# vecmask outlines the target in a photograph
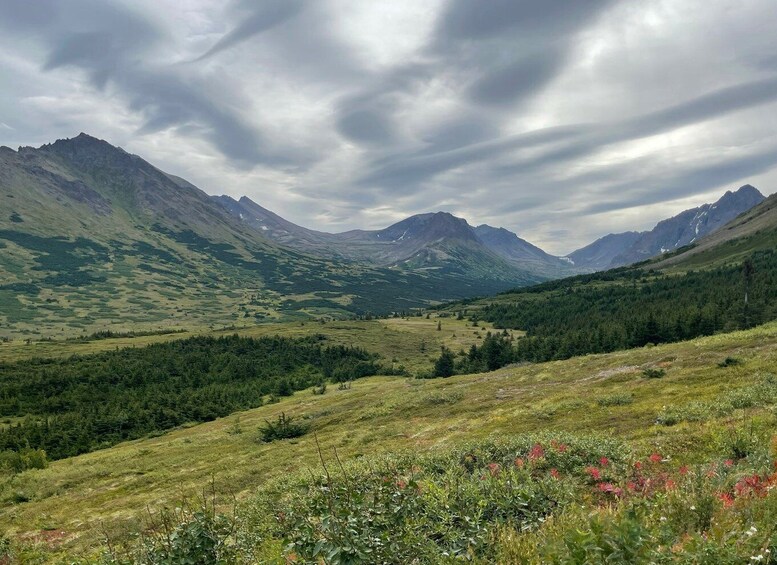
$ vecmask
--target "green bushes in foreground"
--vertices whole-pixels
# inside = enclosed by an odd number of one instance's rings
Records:
[[[179,525],[172,536],[196,547],[229,548],[229,562],[240,563],[504,563],[777,563],[777,468],[767,440],[742,460],[716,459],[695,467],[681,466],[656,452],[640,458],[614,439],[546,434],[482,442],[421,457],[405,455],[379,457],[343,466],[334,455],[331,462],[323,455],[321,473],[293,476],[264,487],[257,496],[240,509],[230,526],[209,515],[192,516]],[[170,533],[145,541],[146,563],[171,563]],[[207,562],[218,562],[215,552]]]

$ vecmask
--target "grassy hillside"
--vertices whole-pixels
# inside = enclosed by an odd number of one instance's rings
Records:
[[[442,305],[440,311],[488,320],[498,327],[526,331],[526,337],[501,356],[503,361],[542,361],[567,358],[576,355],[605,352],[650,344],[673,342],[723,331],[742,329],[777,318],[777,214],[777,199],[770,197],[698,243],[658,259],[623,268],[549,282],[500,294],[494,297]]]
[[[319,397],[306,390],[273,404],[208,423],[54,463],[44,470],[30,470],[3,480],[0,523],[7,534],[36,546],[27,555],[72,555],[96,552],[105,532],[114,540],[126,539],[130,531],[143,527],[147,505],[154,511],[200,491],[212,481],[218,497],[234,495],[246,501],[258,487],[286,474],[321,472],[316,437],[328,460],[335,449],[346,462],[378,454],[410,449],[419,454],[449,448],[496,434],[502,436],[544,430],[611,434],[623,440],[640,458],[656,452],[675,465],[701,463],[724,455],[734,430],[750,429],[773,435],[777,419],[773,379],[777,369],[777,324],[769,324],[760,328],[674,344],[504,369],[491,373],[428,381],[391,377],[373,377],[355,382],[350,390],[332,390]],[[265,445],[258,440],[258,427],[267,419],[276,418],[282,411],[310,424],[315,434]],[[408,339],[434,340],[436,320],[432,319],[427,327],[410,328]],[[665,372],[663,378],[648,378],[651,369]],[[444,318],[443,325],[456,321]]]
[[[303,252],[278,244],[239,220],[197,187],[105,142],[84,135],[36,148],[0,149],[0,337],[70,337],[108,330],[206,329],[210,327],[268,321],[351,317],[355,314],[401,311],[445,300],[490,293],[547,279],[510,267],[494,255],[492,269],[466,257],[453,258],[457,268],[444,270],[382,268],[369,263]]]

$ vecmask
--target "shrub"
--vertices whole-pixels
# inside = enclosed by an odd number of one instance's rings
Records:
[[[722,362],[718,363],[718,367],[722,368],[739,365],[743,362],[740,359],[731,357],[726,357]]]
[[[643,371],[643,376],[647,378],[661,378],[666,375],[666,371],[662,368],[644,368]]]
[[[310,428],[309,424],[297,422],[292,416],[287,416],[282,412],[277,418],[277,420],[273,422],[265,420],[266,423],[260,428],[260,432],[262,441],[267,443],[283,439],[289,439],[299,437],[306,434]]]
[[[132,562],[151,565],[198,564],[228,565],[237,562],[237,549],[234,543],[236,524],[235,518],[215,512],[215,504],[203,503],[201,507],[193,510],[186,507],[164,512],[160,515],[158,523],[147,529],[139,553]],[[113,563],[124,563],[114,554],[109,561]]]
[[[436,360],[433,371],[433,377],[451,377],[454,373],[454,356],[451,350],[447,348],[443,348],[440,357]]]
[[[744,427],[727,430],[721,437],[722,450],[726,456],[734,460],[739,460],[747,458],[762,449],[765,442],[762,442],[752,426],[746,428]]]
[[[602,407],[613,406],[618,406],[627,405],[633,403],[633,396],[628,393],[617,393],[597,399],[597,404]]]
[[[17,451],[11,450],[7,450],[0,452],[0,468],[8,471],[12,473],[19,473],[29,469],[42,469],[46,467],[48,463],[45,451],[41,449],[23,448]]]
[[[575,485],[587,467],[604,461],[613,468],[625,468],[627,451],[617,441],[601,438],[576,438],[569,435],[543,435],[476,442],[456,449],[425,456],[413,454],[378,457],[344,466],[337,463],[338,474],[324,466],[324,474],[312,477],[300,476],[280,481],[264,490],[249,512],[254,536],[263,544],[272,539],[283,539],[286,557],[297,562],[312,563],[440,563],[460,560],[494,562],[494,532],[501,524],[522,530],[536,527],[557,509],[565,507],[575,499]]]
[[[439,391],[432,391],[418,398],[418,400],[412,403],[414,406],[427,405],[431,406],[444,405],[450,405],[455,404],[461,400],[464,396],[463,392],[456,390],[441,390]]]

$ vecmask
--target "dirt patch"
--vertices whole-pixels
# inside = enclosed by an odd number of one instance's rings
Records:
[[[23,540],[44,544],[50,548],[56,548],[69,538],[70,534],[63,530],[54,529],[52,530],[42,530],[38,532],[31,532],[20,536]]]

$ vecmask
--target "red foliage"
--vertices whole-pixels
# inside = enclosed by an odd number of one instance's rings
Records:
[[[599,469],[595,467],[590,466],[585,469],[585,471],[592,479],[597,481],[601,479],[601,474]]]
[[[528,460],[533,461],[544,457],[545,454],[544,449],[541,444],[537,443],[530,450],[528,454]]]
[[[487,465],[488,470],[492,477],[498,476],[501,470],[501,466],[497,463],[493,462]]]
[[[732,494],[723,492],[725,493],[718,493],[718,497],[723,503],[724,507],[729,507],[733,505],[734,503],[734,497]]]

